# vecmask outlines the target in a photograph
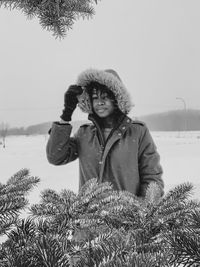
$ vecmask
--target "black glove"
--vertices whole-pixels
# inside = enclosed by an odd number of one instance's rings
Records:
[[[72,114],[76,107],[78,102],[77,96],[81,94],[82,94],[83,91],[81,86],[75,85],[70,85],[64,96],[64,107],[62,115],[59,117],[65,121],[71,121],[71,118]]]

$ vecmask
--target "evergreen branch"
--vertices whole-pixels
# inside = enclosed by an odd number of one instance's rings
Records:
[[[61,191],[60,195],[62,199],[63,202],[68,204],[71,205],[71,204],[75,199],[77,195],[72,191],[70,190],[65,190],[65,189]]]
[[[84,196],[90,196],[90,194],[96,190],[98,191],[95,193],[100,193],[107,191],[112,191],[113,188],[111,183],[107,182],[102,183],[98,183],[97,179],[96,178],[92,178],[94,179],[91,179],[81,187],[81,188],[78,195],[79,197],[80,198]],[[93,196],[95,194],[94,192]]]
[[[32,220],[28,219],[24,220],[23,218],[22,220],[18,220],[15,225],[16,227],[16,228],[10,231],[7,235],[10,241],[18,245],[24,246],[27,241],[32,241],[36,234],[36,226]]]
[[[172,247],[173,249],[173,256],[174,254],[173,262],[176,262],[185,266],[195,265],[196,264],[200,264],[200,251],[199,247],[200,241],[200,235],[195,233],[192,229],[185,227],[183,228],[185,229],[177,229],[174,231],[165,236],[166,239]]]
[[[41,203],[43,204],[36,204],[32,205],[30,209],[29,209],[31,213],[32,216],[35,217],[52,217],[56,215],[57,214],[59,214],[59,209],[53,205],[51,203],[47,205],[48,204]]]
[[[35,177],[30,177],[29,175],[29,171],[26,169],[22,169],[11,177],[5,185],[1,184],[0,191],[0,227],[0,235],[6,233],[7,229],[8,231],[12,225],[17,221],[20,211],[26,207],[28,203],[27,198],[26,200],[25,195],[39,182],[39,178]]]
[[[194,187],[193,186],[191,183],[187,182],[179,185],[172,189],[165,195],[161,201],[161,203],[165,203],[169,201],[183,201],[187,199],[192,195],[192,191]]]
[[[20,170],[12,176],[10,176],[12,177],[8,180],[7,185],[13,185],[17,184],[21,181],[22,181],[29,176],[29,170],[27,169],[22,169]]]
[[[157,183],[153,182],[149,184],[146,191],[145,200],[144,198],[145,202],[145,203],[150,204],[154,204],[158,203],[161,197],[161,192],[160,188]]]
[[[13,212],[11,211],[16,212],[18,210],[22,209],[23,208],[28,204],[27,200],[23,197],[16,197],[9,199],[11,198],[7,197],[3,199],[1,199],[0,214],[0,216],[2,216],[8,212]]]
[[[190,217],[190,221],[188,223],[192,229],[194,229],[196,232],[197,230],[200,235],[200,210],[199,205],[197,208],[195,207],[191,209]]]
[[[200,203],[187,199],[192,186],[185,184],[181,185],[172,190],[162,198],[157,197],[159,192],[157,185],[153,184],[147,190],[147,194],[144,199],[135,197],[131,193],[120,191],[115,191],[109,183],[105,183],[100,184],[94,179],[87,182],[77,195],[67,189],[58,194],[53,190],[46,190],[42,193],[40,203],[31,207],[31,212],[34,219],[32,222],[34,230],[32,236],[30,231],[25,231],[26,227],[21,227],[21,230],[14,230],[20,237],[15,245],[20,244],[17,251],[15,246],[11,247],[14,242],[4,244],[12,260],[16,261],[16,250],[22,265],[27,267],[38,266],[127,266],[149,266],[162,267],[171,266],[175,267],[180,265],[189,266],[194,263],[198,265],[199,256],[200,230],[199,231],[200,219],[199,211]],[[5,255],[4,251],[0,250],[0,254]],[[8,205],[7,209],[13,207]],[[1,260],[6,260],[6,256]],[[30,262],[34,265],[28,265]]]
[[[69,263],[68,258],[64,253],[61,245],[56,238],[50,235],[46,235],[48,236],[41,236],[41,237],[37,239],[36,246],[36,251],[38,256],[38,262],[42,263],[42,266],[46,266],[65,267],[70,266]]]
[[[36,16],[39,20],[39,22],[43,28],[47,30],[52,32],[55,37],[64,38],[68,30],[71,29],[75,21],[81,17],[90,19],[94,14],[94,9],[92,6],[93,2],[97,4],[97,0],[93,1],[92,0],[33,0],[0,0],[0,6],[5,8],[14,9],[20,10],[28,19],[32,19]]]
[[[1,187],[0,190],[0,195],[1,197],[4,195],[11,197],[15,195],[19,196],[19,195],[23,196],[29,192],[34,186],[38,184],[40,180],[38,177],[34,177],[29,175],[29,170],[27,169],[22,169],[15,174],[8,180],[7,184]]]
[[[53,190],[48,189],[48,190],[43,191],[41,194],[41,199],[44,205],[50,203],[55,205],[59,205],[62,204],[63,200],[62,199],[59,195],[58,193],[57,193]]]
[[[0,218],[1,225],[0,230],[0,235],[6,234],[7,232],[16,221],[17,219],[17,214],[13,214],[10,216],[4,216],[4,218]]]

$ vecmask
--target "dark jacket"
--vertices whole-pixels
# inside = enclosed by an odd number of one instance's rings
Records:
[[[72,126],[68,124],[53,123],[49,139],[47,145],[47,156],[48,160],[51,164],[58,165],[66,164],[78,158],[79,158],[80,180],[80,187],[87,181],[93,178],[97,178],[99,182],[110,181],[113,185],[114,189],[119,190],[126,190],[138,196],[144,196],[147,187],[151,182],[155,182],[159,185],[162,195],[164,184],[162,178],[162,169],[160,163],[160,157],[156,149],[156,147],[147,127],[143,122],[135,121],[124,115],[119,125],[104,144],[101,138],[102,134],[97,124],[94,120],[92,124],[85,124],[81,126],[76,134],[72,138],[71,135]]]

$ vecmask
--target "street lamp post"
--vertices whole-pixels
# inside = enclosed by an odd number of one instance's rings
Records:
[[[181,101],[183,103],[184,115],[184,130],[187,131],[187,112],[186,103],[184,99],[180,97],[176,97],[176,99]]]

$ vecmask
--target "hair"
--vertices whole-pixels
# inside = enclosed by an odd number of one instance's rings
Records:
[[[117,105],[117,101],[114,94],[108,87],[104,85],[94,81],[94,82],[89,83],[86,87],[87,92],[90,98],[91,103],[92,103],[92,99],[93,89],[97,89],[96,90],[101,92],[102,93],[107,93],[109,98],[114,101],[115,105]]]

